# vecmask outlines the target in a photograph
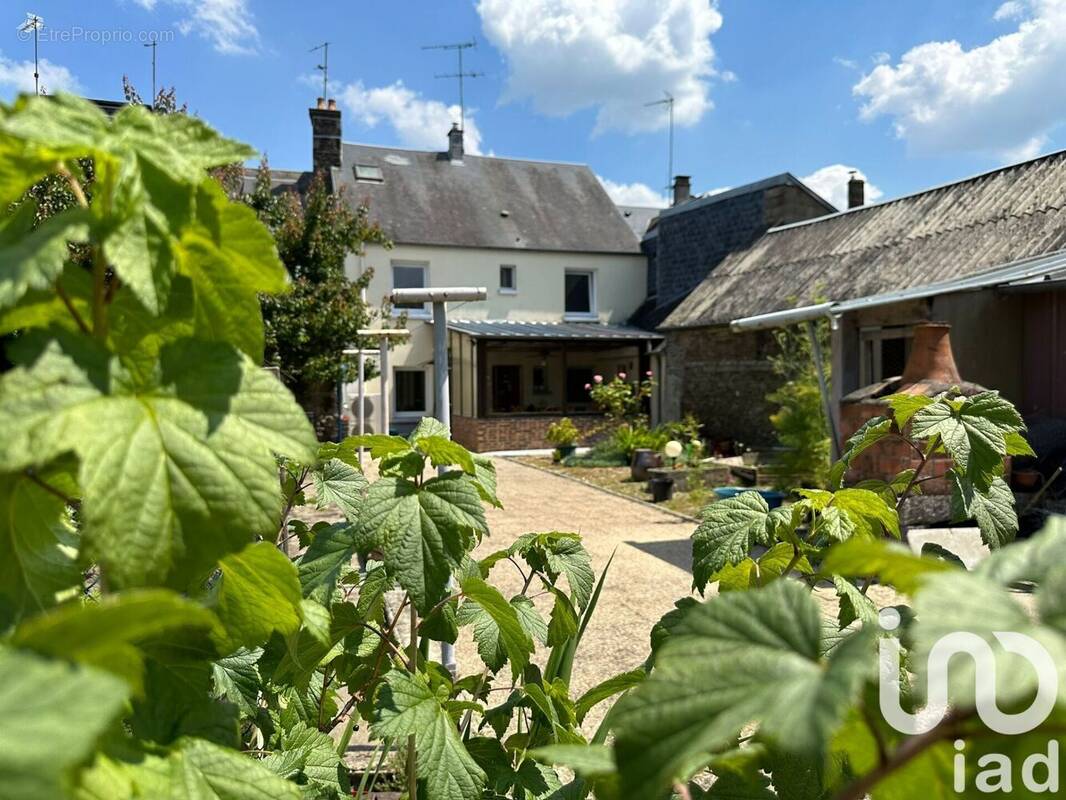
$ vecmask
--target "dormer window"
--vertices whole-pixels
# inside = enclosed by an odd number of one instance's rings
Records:
[[[358,182],[369,183],[383,183],[384,178],[382,170],[379,166],[363,164],[356,164],[354,168],[355,177]]]

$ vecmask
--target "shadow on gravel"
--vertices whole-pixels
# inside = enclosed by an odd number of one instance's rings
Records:
[[[628,541],[627,544],[683,570],[692,573],[692,564],[691,549],[692,545],[691,538],[651,542],[640,542]]]

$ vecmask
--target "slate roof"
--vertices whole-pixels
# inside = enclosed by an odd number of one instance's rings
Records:
[[[622,340],[641,341],[662,339],[661,335],[630,326],[590,323],[513,321],[509,320],[450,320],[448,324],[449,329],[477,338],[543,340],[550,339],[612,341]]]
[[[772,229],[746,249],[731,254],[668,316],[662,329],[724,324],[739,318],[778,311],[822,297],[840,301],[962,277],[1017,260],[1050,253],[1066,247],[1066,150],[886,202]]]
[[[640,239],[647,233],[651,224],[663,210],[662,208],[624,205],[617,205],[618,210],[635,235]]]
[[[466,155],[462,162],[451,163],[446,154],[346,143],[342,147],[342,167],[333,169],[334,186],[346,188],[354,201],[369,201],[371,219],[379,222],[389,237],[396,243],[547,251],[640,254],[639,241],[590,169],[583,165]],[[354,169],[357,164],[381,168],[381,182],[356,181]]]

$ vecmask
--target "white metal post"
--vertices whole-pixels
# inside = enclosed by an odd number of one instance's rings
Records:
[[[390,419],[389,398],[389,371],[388,352],[389,348],[388,337],[383,336],[380,341],[379,363],[380,373],[380,410],[381,428],[379,432],[383,435],[388,435]]]
[[[447,344],[447,320],[446,303],[436,301],[433,305],[434,344],[434,409],[436,418],[450,430],[450,405]]]

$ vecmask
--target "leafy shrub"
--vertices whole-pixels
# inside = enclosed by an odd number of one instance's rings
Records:
[[[643,415],[643,405],[645,400],[650,397],[655,384],[649,371],[643,380],[630,382],[626,373],[618,373],[609,382],[604,382],[602,376],[596,375],[593,383],[586,386],[593,401],[597,407],[607,418],[610,425],[615,426],[627,421],[635,421]]]
[[[767,396],[767,400],[777,407],[770,420],[782,449],[774,458],[774,473],[780,488],[789,490],[799,486],[826,487],[830,462],[830,439],[809,338],[800,327],[775,330],[774,335],[780,352],[769,358],[774,374],[782,380],[781,385]],[[823,320],[815,324],[824,352],[828,352],[829,324]]]
[[[550,424],[547,430],[546,439],[551,443],[561,447],[565,447],[574,445],[580,440],[580,432],[569,417],[564,417],[558,421]]]

